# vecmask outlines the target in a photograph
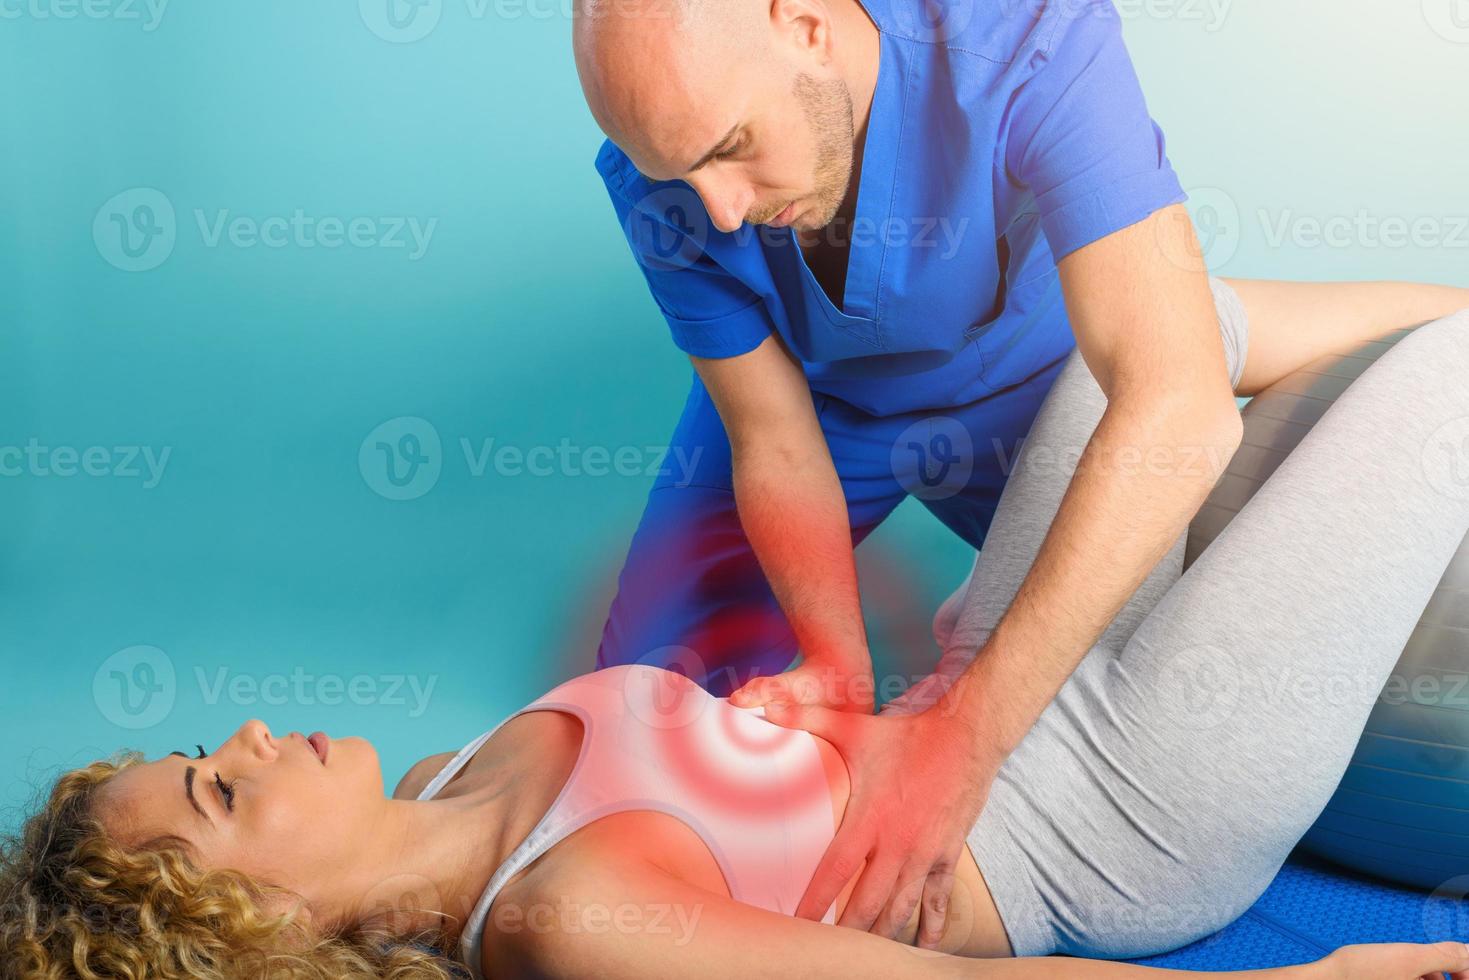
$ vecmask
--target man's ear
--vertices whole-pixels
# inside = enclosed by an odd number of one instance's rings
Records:
[[[834,35],[830,8],[820,0],[770,0],[769,13],[771,26],[775,37],[795,45],[808,57],[813,57],[822,65],[830,64],[834,57],[833,47]]]

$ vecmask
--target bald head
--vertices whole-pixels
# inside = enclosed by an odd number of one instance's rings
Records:
[[[574,24],[573,47],[587,104],[601,127],[620,147],[648,162],[668,163],[663,157],[688,148],[688,141],[699,133],[699,123],[713,123],[726,98],[744,86],[742,75],[750,69],[772,69],[773,53],[767,0],[581,0]],[[692,165],[697,155],[680,162]]]
[[[767,223],[785,212],[807,215],[804,227],[820,227],[830,221],[845,196],[854,152],[851,78],[868,85],[877,70],[877,32],[856,0],[579,0],[572,44],[587,104],[600,127],[644,175],[656,181],[684,180],[699,193],[716,227],[729,232],[743,223]]]

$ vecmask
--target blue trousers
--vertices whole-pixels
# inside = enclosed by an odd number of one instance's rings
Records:
[[[620,575],[597,655],[597,668],[633,663],[651,664],[684,673],[721,698],[756,676],[779,673],[795,661],[796,641],[742,530],[732,490],[730,443],[710,396],[696,375],[659,477],[653,487]],[[829,396],[813,393],[814,405],[844,492],[854,548],[908,495],[916,496],[942,522],[977,550],[982,546],[1016,452],[1065,361],[1064,355],[1018,384],[970,404],[926,412],[876,417]]]

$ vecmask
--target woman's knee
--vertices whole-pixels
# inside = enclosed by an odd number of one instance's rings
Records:
[[[1462,381],[1465,369],[1469,364],[1469,308],[1446,317],[1403,330],[1382,339],[1395,342],[1392,349],[1382,354],[1370,370],[1377,371],[1384,368],[1402,375],[1416,376],[1421,373]],[[1454,389],[1465,393],[1469,399],[1469,386],[1457,384]]]

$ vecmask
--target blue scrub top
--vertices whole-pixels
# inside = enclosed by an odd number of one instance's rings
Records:
[[[957,0],[937,9],[926,0],[861,0],[880,32],[880,65],[867,127],[841,309],[834,306],[806,264],[793,229],[745,225],[730,233],[715,229],[697,194],[683,181],[650,182],[609,139],[595,159],[639,265],[680,349],[698,357],[723,358],[749,352],[775,331],[802,363],[812,388],[877,416],[963,405],[1024,380],[1074,347],[1055,263],[1074,250],[1136,222],[1165,206],[1186,200],[1121,38],[1119,15],[1110,0]]]

